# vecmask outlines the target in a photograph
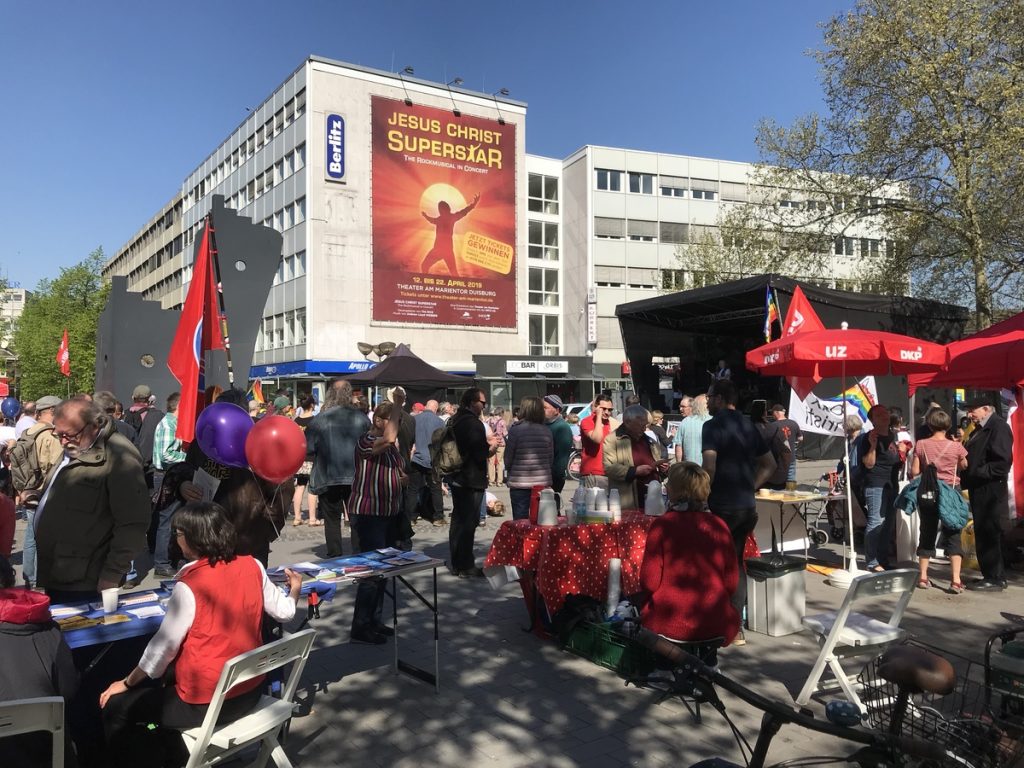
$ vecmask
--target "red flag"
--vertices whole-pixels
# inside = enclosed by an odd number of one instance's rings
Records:
[[[62,374],[67,377],[70,377],[70,366],[69,351],[68,332],[64,328],[62,340],[56,359]]]
[[[824,326],[798,284],[794,291],[783,326],[783,337],[806,331],[823,330]],[[811,393],[815,385],[821,381],[821,377],[816,374],[809,377],[788,376],[788,381],[801,400],[806,399],[807,395]]]
[[[168,367],[181,386],[181,398],[178,412],[176,437],[190,443],[194,437],[196,419],[204,406],[204,382],[205,354],[209,350],[225,348],[217,302],[213,260],[216,252],[211,245],[211,219],[207,217],[193,269],[192,278],[174,339],[168,357]]]

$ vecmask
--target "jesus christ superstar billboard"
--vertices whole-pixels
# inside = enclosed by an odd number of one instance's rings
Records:
[[[403,102],[375,96],[372,101],[372,188],[373,320],[505,328],[516,328],[515,220],[515,126],[425,106],[408,106]]]

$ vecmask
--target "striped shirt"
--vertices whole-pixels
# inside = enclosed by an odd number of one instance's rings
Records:
[[[397,515],[402,497],[401,474],[402,460],[397,446],[391,445],[384,451],[374,455],[372,449],[377,437],[368,431],[358,439],[355,450],[355,470],[348,507],[349,513],[359,515],[386,516]]]

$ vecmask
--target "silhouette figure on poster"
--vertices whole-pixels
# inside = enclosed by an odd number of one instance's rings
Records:
[[[438,206],[438,217],[431,217],[421,210],[421,215],[436,228],[434,245],[424,258],[421,267],[421,272],[426,273],[437,262],[443,260],[452,276],[459,277],[453,245],[453,237],[455,224],[473,210],[479,201],[481,195],[477,194],[471,203],[458,212],[452,213],[450,205],[445,201],[439,201]]]

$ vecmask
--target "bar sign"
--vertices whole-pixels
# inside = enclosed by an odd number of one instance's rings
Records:
[[[326,152],[325,179],[333,181],[343,181],[345,173],[345,138],[344,134],[345,128],[344,119],[338,114],[327,114],[326,119]]]

